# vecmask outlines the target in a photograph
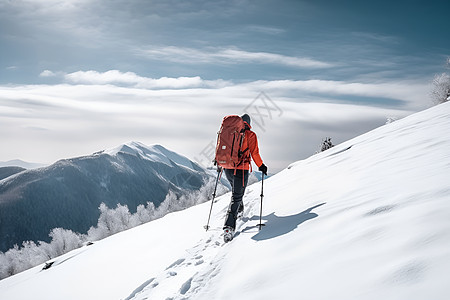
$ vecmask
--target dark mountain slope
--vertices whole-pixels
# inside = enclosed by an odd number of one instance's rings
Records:
[[[21,172],[26,170],[26,169],[19,167],[15,167],[11,166],[13,167],[0,167],[0,180],[2,180],[10,176]]]
[[[138,205],[152,202],[157,206],[164,200],[169,190],[179,194],[186,191],[199,189],[208,176],[206,171],[186,158],[168,150],[159,145],[150,147],[137,143],[129,143],[111,150],[103,151],[87,156],[59,161],[52,165],[44,168],[26,171],[0,181],[0,251],[6,251],[16,244],[20,244],[26,240],[39,241],[50,241],[48,235],[51,229],[60,227],[84,234],[91,226],[96,225],[99,215],[98,207],[103,201],[110,209],[118,204],[127,205],[132,213]]]

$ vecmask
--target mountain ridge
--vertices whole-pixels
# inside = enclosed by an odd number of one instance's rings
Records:
[[[3,162],[0,162],[0,167],[20,167],[26,169],[34,169],[47,166],[46,164],[36,163],[29,162],[23,161],[19,159],[16,159],[7,161]]]
[[[147,148],[143,143],[131,142],[115,147],[123,151],[103,150],[90,155],[60,160],[47,167],[23,171],[0,181],[0,216],[3,224],[0,229],[0,251],[5,251],[25,240],[40,241],[50,241],[49,232],[56,227],[61,227],[85,234],[91,226],[95,225],[99,216],[98,206],[103,203],[112,208],[119,204],[126,204],[133,213],[139,204],[145,204],[150,201],[157,206],[164,200],[169,190],[178,195],[190,190],[198,190],[210,174],[195,163],[159,145]]]

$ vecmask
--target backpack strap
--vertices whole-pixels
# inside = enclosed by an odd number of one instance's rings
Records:
[[[248,150],[249,152],[249,147],[243,150],[241,150],[245,136],[246,131],[249,130],[248,126],[246,125],[244,129],[241,130],[242,136],[241,134],[241,139],[239,145],[239,152],[238,154],[239,158],[243,156]]]
[[[243,158],[239,163],[237,166],[239,166],[245,162],[250,162],[250,156],[249,154],[245,155],[249,150],[249,147],[247,147],[247,148],[243,150],[239,150],[238,152],[238,156],[239,158],[243,157]],[[242,135],[240,143],[240,147],[242,147],[243,141],[245,137],[245,132],[244,135]]]

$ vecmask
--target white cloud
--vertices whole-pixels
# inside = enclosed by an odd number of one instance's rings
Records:
[[[248,30],[256,32],[261,33],[272,35],[277,35],[282,34],[286,32],[286,30],[278,27],[265,26],[257,25],[251,25],[247,26],[247,28]]]
[[[424,108],[427,105],[426,100],[428,97],[429,84],[422,81],[395,81],[372,83],[351,82],[323,80],[277,80],[273,81],[256,81],[247,84],[254,85],[262,87],[275,93],[278,91],[290,92],[290,94],[301,92],[324,95],[331,99],[337,96],[355,96],[373,98],[382,98],[399,100],[404,101],[411,106]],[[364,103],[364,98],[360,100]]]
[[[45,71],[41,72],[39,76],[42,77],[55,77],[56,75],[57,74],[49,70],[43,70]]]
[[[157,79],[139,76],[133,72],[121,72],[117,70],[111,70],[104,73],[90,70],[92,71],[80,71],[64,75],[65,80],[71,83],[80,84],[115,84],[131,86],[138,88],[163,89],[178,89],[204,87],[220,87],[229,84],[223,80],[207,81],[198,76],[192,77],[180,77],[176,78],[162,77]]]
[[[21,1],[10,1],[5,4],[5,8],[15,8],[20,9],[23,13],[32,14],[32,12],[39,15],[59,14],[62,13],[71,12],[80,9],[78,8],[88,2],[87,0],[23,0]]]
[[[225,49],[220,51],[215,54],[218,58],[223,58],[231,60],[229,61],[245,62],[264,63],[285,65],[287,66],[303,68],[324,68],[331,67],[333,66],[329,63],[319,61],[308,58],[302,58],[294,57],[271,53],[261,52],[250,52],[234,49]]]
[[[208,93],[214,93],[223,92],[226,87],[226,92],[234,97],[249,98],[256,93],[264,91],[281,98],[303,103],[305,98],[321,101],[328,98],[330,102],[342,102],[345,96],[349,96],[347,102],[352,102],[353,97],[358,97],[360,104],[372,106],[370,98],[391,100],[391,105],[399,105],[394,100],[403,102],[410,109],[420,109],[426,107],[428,103],[424,100],[428,98],[429,84],[418,81],[394,81],[369,83],[325,80],[261,80],[238,84],[220,79],[214,80],[205,80],[198,76],[192,77],[163,77],[158,79],[140,76],[133,72],[121,72],[117,70],[112,70],[104,72],[91,71],[81,71],[65,74],[64,78],[68,83],[75,84],[100,85],[115,85],[119,87],[126,87],[155,90],[165,90],[164,95],[172,94],[174,90],[179,90],[183,93],[190,94],[185,89],[206,89]],[[40,76],[57,75],[50,71],[43,71]],[[340,97],[341,100],[332,100]]]
[[[320,61],[305,57],[297,57],[265,52],[251,52],[242,50],[235,48],[210,48],[202,50],[191,48],[169,46],[165,47],[138,50],[137,53],[151,59],[160,59],[183,63],[188,63],[192,64],[199,63],[220,63],[229,64],[246,63],[269,64],[275,64],[292,67],[301,68],[327,68],[335,66],[331,63]]]

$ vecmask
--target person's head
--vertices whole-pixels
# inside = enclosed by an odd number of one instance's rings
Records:
[[[242,115],[241,117],[245,123],[246,122],[250,127],[251,125],[251,119],[249,115],[247,114]]]

